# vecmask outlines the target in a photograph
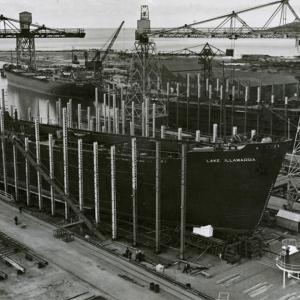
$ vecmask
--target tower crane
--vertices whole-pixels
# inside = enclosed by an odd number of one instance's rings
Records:
[[[143,115],[148,115],[150,109],[153,109],[153,104],[155,104],[155,113],[156,117],[165,117],[166,113],[166,97],[159,92],[161,85],[161,71],[160,62],[157,58],[156,51],[156,44],[149,37],[149,32],[151,32],[151,24],[149,14],[149,8],[146,4],[141,6],[140,18],[137,22],[137,28],[135,32],[135,36],[134,49],[132,55],[130,71],[128,81],[128,90],[126,93],[125,107],[127,116],[132,116],[132,111],[141,120]],[[148,117],[143,123],[147,128]],[[145,106],[147,113],[143,113]],[[134,105],[134,109],[132,109],[132,105]]]
[[[47,27],[43,25],[32,24],[32,13],[25,11],[19,14],[19,20],[3,16],[1,13],[0,18],[0,38],[15,38],[16,40],[17,66],[21,64],[21,62],[26,63],[29,69],[36,69],[36,58],[35,54],[36,50],[35,45],[35,38],[85,38],[85,33],[84,29],[80,28],[74,29],[55,29]]]
[[[95,55],[90,62],[89,60],[88,62],[88,54],[86,50],[85,54],[85,64],[86,68],[90,69],[94,69],[95,74],[98,73],[102,74],[103,64],[107,56],[111,50],[122,28],[124,24],[124,21],[122,21],[120,25],[114,33],[107,47],[103,52],[103,54],[100,58],[100,51],[98,50],[96,50],[96,54]]]

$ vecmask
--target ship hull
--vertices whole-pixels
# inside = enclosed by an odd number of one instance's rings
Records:
[[[245,134],[250,135],[251,130],[255,130],[260,134],[287,138],[295,136],[300,113],[300,109],[294,108],[285,109],[284,107],[272,107],[265,105],[249,105],[246,107],[241,103],[233,105],[228,101],[223,107],[216,103],[211,104],[211,110],[210,131],[212,131],[212,124],[218,124],[219,133],[228,136],[232,135],[232,127],[236,126],[238,130],[238,134]],[[197,103],[197,101],[191,101],[188,103],[184,101],[169,101],[168,106],[168,123],[170,127],[175,128],[181,127],[185,130],[199,130],[205,134],[209,134],[209,106],[208,101]]]
[[[220,150],[202,148],[196,149],[190,146],[187,156],[186,191],[186,221],[190,226],[211,225],[215,227],[230,230],[250,231],[255,229],[259,223],[270,196],[271,190],[275,182],[288,146],[286,142],[276,143],[254,143],[245,145],[242,149]],[[94,184],[92,142],[97,141],[100,147],[99,156],[99,170],[100,210],[103,215],[110,216],[111,206],[111,175],[109,150],[111,145],[116,145],[117,152],[116,159],[116,176],[117,214],[121,221],[132,222],[132,199],[131,158],[130,149],[131,137],[100,133],[99,134],[80,131],[85,146],[83,158],[84,169],[83,173],[85,206],[93,211],[94,207]],[[181,144],[175,141],[161,141],[164,154],[161,159],[161,218],[162,222],[176,226],[180,224],[181,200],[181,158],[180,154]],[[150,139],[137,138],[138,157],[137,194],[138,217],[141,222],[153,222],[155,218],[155,151],[155,141]],[[70,133],[70,139],[68,152],[69,158],[69,171],[70,193],[78,200],[78,163],[77,137]],[[54,147],[55,169],[55,178],[63,184],[63,154],[62,143],[58,141]],[[16,131],[29,133],[34,136],[32,123],[18,121],[18,125],[14,125]],[[56,135],[58,127],[45,125],[41,125],[40,131],[45,140],[50,132]],[[45,166],[49,166],[47,143],[41,145],[42,161]],[[36,173],[32,168],[31,173],[31,184],[36,187]],[[24,159],[19,158],[20,173],[25,172],[24,165]],[[31,141],[30,146],[31,153],[35,154],[35,144]],[[12,154],[9,150],[6,155],[12,162]],[[43,182],[43,188],[49,191],[49,186]],[[150,154],[141,149],[151,149]],[[13,170],[10,175],[13,179]]]
[[[8,83],[8,85],[42,94],[59,97],[66,97],[75,99],[90,98],[94,97],[95,86],[91,83],[71,82],[65,82],[60,80],[44,79],[40,79],[33,76],[27,76],[22,73],[20,73],[6,69],[5,71]]]

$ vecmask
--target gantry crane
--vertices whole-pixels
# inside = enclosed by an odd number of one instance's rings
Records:
[[[148,37],[150,36],[160,38],[184,38],[228,38],[234,40],[240,38],[265,38],[269,39],[276,38],[282,38],[295,39],[299,40],[300,28],[300,18],[289,2],[291,0],[280,0],[262,4],[249,8],[231,12],[217,17],[207,19],[173,28],[162,28],[152,29],[148,28],[143,34]],[[276,8],[268,19],[259,27],[250,26],[241,16],[242,14],[263,9],[271,6],[276,6]],[[218,21],[221,22],[215,27],[210,26],[202,27],[203,25]],[[287,23],[287,15],[288,11],[294,19],[292,23]],[[276,17],[280,20],[276,25],[275,22]]]
[[[76,29],[55,29],[47,27],[44,25],[40,25],[32,24],[32,13],[24,11],[19,14],[19,20],[6,17],[0,14],[0,38],[15,38],[16,40],[17,66],[18,65],[25,62],[29,69],[36,69],[35,44],[35,38],[85,38],[85,30],[80,28]]]
[[[158,106],[162,107],[164,112],[164,101],[160,96],[153,97],[152,81],[152,77],[156,77],[158,82],[157,86],[160,86],[158,70],[154,61],[156,50],[155,43],[149,38],[165,38],[174,37],[181,38],[185,37],[190,38],[228,38],[234,40],[238,38],[295,38],[299,46],[300,44],[300,18],[288,1],[291,0],[280,0],[263,4],[250,8],[232,12],[228,14],[173,28],[151,28],[149,14],[149,9],[147,5],[141,5],[141,16],[137,23],[137,28],[135,36],[135,49],[133,53],[135,60],[132,64],[129,78],[128,91],[126,99],[126,112],[128,115],[132,114],[132,101],[136,105],[135,110],[137,112],[142,111],[145,99],[158,99]],[[277,5],[276,9],[263,25],[258,28],[250,27],[240,16],[241,14],[273,6]],[[210,52],[206,47],[201,55],[205,63],[209,62],[212,55],[206,55]],[[218,21],[221,23],[215,27],[208,28],[194,27],[200,26],[213,21]],[[287,24],[287,14],[288,10],[293,15],[294,22]],[[279,23],[275,26],[271,27],[276,16],[280,17]],[[209,73],[210,69],[206,67]]]
[[[96,50],[96,54],[95,55],[90,62],[89,60],[88,62],[88,54],[86,50],[85,54],[85,64],[86,68],[95,70],[94,71],[96,75],[96,73],[102,74],[103,64],[107,56],[111,50],[122,28],[124,24],[124,21],[122,21],[122,22],[115,32],[114,33],[108,45],[104,51],[102,56],[100,56],[100,50]]]

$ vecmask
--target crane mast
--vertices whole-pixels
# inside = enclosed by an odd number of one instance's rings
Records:
[[[44,25],[37,25],[32,23],[32,13],[25,11],[19,14],[19,20],[6,17],[0,14],[0,38],[16,38],[17,65],[19,66],[21,63],[25,63],[29,69],[36,69],[36,55],[35,38],[85,38],[85,33],[84,29],[80,28],[74,29],[55,29],[47,27]]]
[[[142,122],[144,128],[141,130],[146,133],[150,130],[147,130],[152,117],[161,118],[166,117],[166,101],[165,96],[161,92],[161,70],[160,63],[156,54],[156,47],[155,42],[149,39],[149,32],[151,31],[149,13],[149,9],[147,5],[141,5],[141,11],[140,18],[137,22],[137,28],[135,34],[135,38],[134,49],[132,55],[131,64],[128,81],[128,89],[126,95],[125,106],[127,117],[133,119],[137,117],[138,122]]]

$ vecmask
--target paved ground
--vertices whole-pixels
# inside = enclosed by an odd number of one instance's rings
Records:
[[[90,285],[82,281],[53,264],[48,265],[45,269],[38,269],[35,263],[27,261],[20,256],[22,255],[16,255],[12,258],[26,268],[26,273],[23,275],[17,275],[14,269],[1,263],[0,266],[1,271],[5,272],[9,276],[7,280],[0,282],[0,300],[16,300],[31,299],[36,300],[59,299],[67,299],[82,294],[82,298],[76,298],[77,300],[81,300],[85,297],[96,295],[103,295],[105,298],[110,299],[105,294],[94,288]]]
[[[145,278],[137,271],[130,272],[131,275],[118,264],[112,265],[109,259],[105,259],[96,251],[94,246],[77,240],[68,244],[53,238],[52,233],[53,227],[46,223],[24,214],[20,217],[22,222],[27,223],[27,229],[22,229],[13,224],[13,217],[18,214],[17,210],[6,204],[0,202],[0,230],[30,247],[49,261],[50,265],[44,269],[40,270],[28,262],[26,276],[11,275],[7,281],[0,282],[0,299],[67,299],[75,295],[86,292],[95,295],[101,295],[108,299],[176,299],[164,290],[159,294],[155,294],[149,290],[149,278]],[[227,292],[230,296],[229,300],[285,300],[300,299],[300,282],[293,279],[288,280],[286,289],[282,289],[282,272],[277,269],[275,265],[274,255],[265,254],[263,258],[250,260],[243,260],[242,264],[231,265],[215,257],[208,255],[199,256],[198,250],[187,248],[186,258],[200,265],[209,266],[208,273],[213,277],[207,278],[201,275],[194,276],[182,273],[182,266],[176,265],[165,270],[166,274],[175,279],[184,283],[189,283],[195,288],[217,298],[219,292]],[[268,235],[274,238],[270,250],[277,252],[281,249],[281,241],[275,237],[292,237],[282,231],[266,229]],[[176,261],[178,257],[178,251],[174,249],[161,254],[170,261]],[[116,243],[107,241],[111,249],[122,251],[123,247]],[[8,267],[0,263],[0,270]],[[84,300],[84,294],[81,299],[79,296],[76,300]],[[300,241],[300,235],[293,236]]]
[[[196,254],[194,249],[188,249],[186,256],[189,260],[205,266],[209,266],[207,273],[211,275],[211,278],[206,278],[200,275],[194,276],[184,274],[174,267],[165,271],[176,276],[178,280],[189,282],[196,289],[203,290],[208,294],[217,298],[220,292],[228,293],[230,300],[289,300],[300,299],[300,281],[293,279],[287,279],[287,285],[285,289],[282,288],[282,273],[275,265],[275,254],[265,253],[263,257],[251,260],[247,260],[243,259],[241,264],[229,264],[216,257],[209,255],[204,255],[197,259],[200,253]],[[269,250],[279,253],[281,246],[281,241],[274,239]],[[285,236],[290,238],[291,236],[277,230],[265,229],[270,236],[274,230],[274,237]],[[299,241],[300,241],[300,235],[292,236]]]
[[[70,297],[83,292],[89,291],[96,295],[101,295],[108,299],[128,299],[132,300],[139,299],[147,300],[166,299],[175,299],[163,291],[158,295],[148,289],[149,282],[143,281],[131,280],[130,276],[126,278],[126,272],[117,268],[112,266],[109,262],[99,258],[92,246],[87,246],[85,242],[75,241],[68,243],[54,239],[52,233],[53,227],[45,223],[25,214],[20,215],[15,208],[0,202],[0,227],[3,232],[30,247],[48,261],[50,265],[43,269],[38,270],[33,267],[29,268],[24,276],[9,276],[9,279],[0,283],[0,299],[67,299],[66,296]],[[22,223],[26,223],[27,228],[23,229],[13,224],[13,216],[18,215]],[[65,288],[70,292],[65,295],[59,291]],[[4,265],[0,263],[0,269],[4,269]]]

